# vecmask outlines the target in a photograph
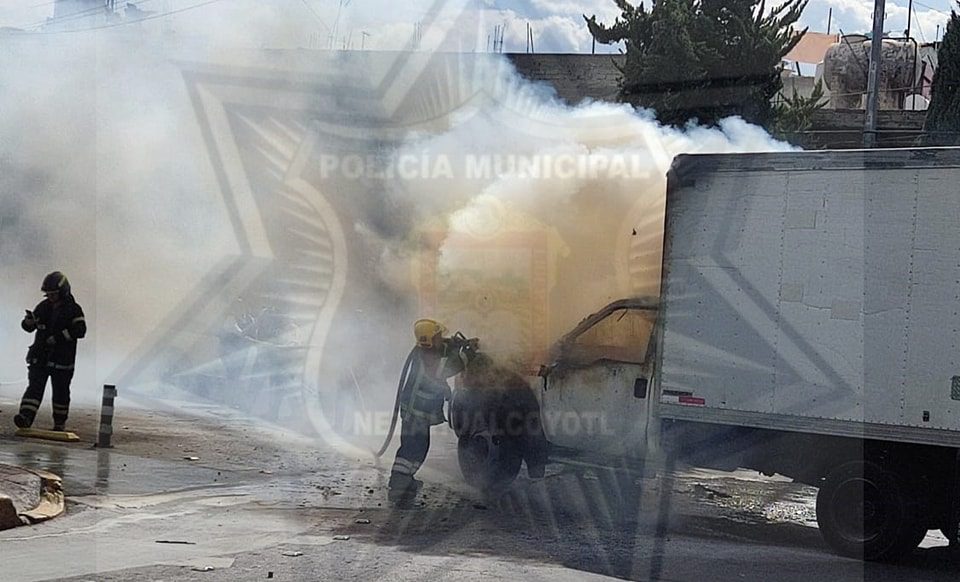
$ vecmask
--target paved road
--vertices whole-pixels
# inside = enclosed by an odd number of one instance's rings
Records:
[[[0,533],[5,580],[256,580],[479,579],[582,580],[613,578],[643,580],[955,580],[960,568],[932,533],[911,559],[900,565],[868,565],[829,554],[812,524],[812,490],[745,472],[729,474],[680,468],[666,478],[613,475],[606,472],[553,466],[543,481],[518,480],[510,494],[496,500],[484,499],[458,481],[452,439],[440,431],[423,475],[427,483],[417,509],[393,510],[385,501],[385,470],[370,459],[355,459],[286,439],[253,424],[246,426],[244,460],[223,456],[191,461],[142,450],[130,455],[120,443],[113,451],[97,451],[84,446],[22,442],[0,432],[0,459],[63,473],[69,497],[68,515],[44,524]],[[203,450],[197,441],[211,418],[199,418],[190,422],[160,423],[178,428],[181,447]]]

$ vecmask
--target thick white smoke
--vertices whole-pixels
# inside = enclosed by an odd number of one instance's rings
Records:
[[[451,327],[482,338],[488,350],[528,359],[539,354],[586,315],[619,298],[658,294],[666,175],[674,156],[678,153],[767,151],[789,149],[761,129],[731,117],[714,129],[692,125],[682,130],[660,126],[649,112],[637,111],[627,105],[593,102],[571,107],[558,101],[549,88],[520,79],[505,60],[484,61],[473,79],[476,96],[445,117],[448,129],[409,137],[393,156],[390,168],[398,178],[389,184],[391,194],[420,210],[419,223],[403,245],[417,251],[404,255],[391,250],[387,256],[416,264],[406,286],[420,295],[421,310],[444,320]],[[433,239],[437,246],[423,249],[423,238]],[[436,266],[435,281],[422,275]],[[464,81],[454,77],[448,80],[452,87]],[[404,272],[393,265],[386,272]]]
[[[247,291],[200,284],[225,258],[245,252],[234,226],[263,225],[273,239],[248,230],[249,246],[273,248],[271,272],[260,284],[257,307],[279,305],[297,329],[291,345],[275,351],[285,359],[283,375],[241,361],[246,389],[289,388],[323,416],[389,410],[399,368],[412,342],[411,322],[419,316],[439,316],[450,328],[481,337],[484,348],[528,363],[580,319],[615,298],[657,292],[665,174],[676,153],[784,149],[760,129],[731,118],[716,128],[662,128],[647,114],[622,105],[590,103],[570,108],[554,98],[548,88],[519,79],[505,59],[491,55],[413,55],[394,79],[396,54],[228,50],[211,39],[197,41],[114,33],[93,36],[1,37],[0,63],[0,381],[26,376],[22,359],[30,338],[18,329],[22,312],[38,303],[42,275],[57,268],[67,271],[90,322],[91,336],[82,342],[73,397],[95,399],[102,383],[115,380],[122,361],[162,367],[172,357],[192,376],[188,388],[215,400],[240,393],[227,368],[217,330]],[[221,308],[202,313],[179,313],[197,293],[211,294]],[[258,199],[249,205],[227,200],[242,184]],[[328,267],[324,253],[341,245],[345,254]],[[205,390],[203,378],[219,378],[224,392]],[[384,94],[356,92],[381,87],[385,78],[394,82]],[[203,78],[192,94],[185,71]],[[310,285],[327,277],[322,297]],[[242,162],[222,162],[226,149]],[[19,394],[20,387],[3,386],[4,395]],[[296,247],[306,239],[317,248]],[[220,23],[230,39],[230,23]]]
[[[0,380],[22,379],[26,376],[23,360],[30,337],[18,328],[24,309],[32,309],[41,300],[40,283],[46,273],[60,269],[69,275],[76,298],[86,312],[91,333],[81,344],[73,394],[75,400],[97,400],[101,383],[110,381],[120,362],[154,333],[183,296],[223,256],[238,251],[223,210],[212,168],[203,162],[204,144],[179,70],[170,64],[184,54],[144,43],[129,35],[16,35],[0,37],[0,214]]]

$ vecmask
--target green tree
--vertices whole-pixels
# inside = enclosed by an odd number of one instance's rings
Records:
[[[931,90],[931,100],[925,121],[922,142],[926,145],[960,145],[960,94],[957,89],[960,84],[960,16],[953,10],[936,57],[938,64],[934,77]]]
[[[782,101],[776,104],[773,109],[774,120],[770,129],[774,136],[797,145],[803,145],[803,132],[808,131],[813,124],[814,115],[827,104],[824,94],[822,82],[818,79],[810,96],[806,97],[798,94],[795,89],[790,97],[781,94]]]
[[[622,14],[611,26],[598,23],[595,16],[584,17],[591,33],[598,42],[609,44],[624,41],[626,49],[620,91],[621,100],[637,106],[654,109],[660,122],[680,126],[695,118],[708,126],[727,116],[738,115],[750,122],[768,127],[775,117],[771,100],[781,89],[782,58],[796,45],[805,30],[798,34],[793,28],[808,0],[790,0],[768,12],[763,0],[654,0],[649,10],[641,3],[635,6],[627,0],[614,0]]]

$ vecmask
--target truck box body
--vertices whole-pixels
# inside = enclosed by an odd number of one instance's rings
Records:
[[[960,447],[960,148],[679,156],[668,179],[660,320],[659,413],[662,418]]]

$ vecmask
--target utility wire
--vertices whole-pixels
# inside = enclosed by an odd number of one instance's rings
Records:
[[[59,0],[50,0],[48,1],[39,3],[29,6],[29,8],[37,8],[50,5],[56,4]]]
[[[97,6],[76,11],[60,17],[48,17],[43,20],[20,26],[16,28],[26,29],[40,27],[53,21],[59,23],[77,20],[81,20],[90,16],[106,12],[106,4]],[[136,5],[151,0],[140,0],[129,3]]]
[[[916,9],[914,6],[913,11],[916,22],[917,28],[919,32],[921,37],[921,41],[925,43],[926,42],[924,33],[923,32],[921,23],[916,11]],[[913,1],[916,3],[916,0]]]
[[[326,29],[328,33],[332,32],[330,28],[323,20],[313,7],[305,0],[301,0],[301,2],[304,6],[319,23]]]
[[[84,19],[88,17],[105,11],[105,5],[85,9],[57,18],[50,18],[40,21],[36,21],[29,24],[18,26],[15,28],[26,29],[40,27],[51,22],[57,23],[61,23]],[[139,0],[127,2],[127,4],[138,7],[142,4],[154,0]]]
[[[206,1],[177,9],[151,15],[138,19],[130,20],[104,25],[79,29],[55,31],[37,31],[32,34],[39,34],[50,35],[76,33],[86,32],[113,28],[155,19],[191,10],[213,4],[222,0],[206,0]]]
[[[946,16],[950,16],[950,13],[944,11],[925,4],[916,0],[913,0],[913,4],[921,6],[930,10],[941,14]],[[916,11],[914,8],[914,12],[916,15]]]

